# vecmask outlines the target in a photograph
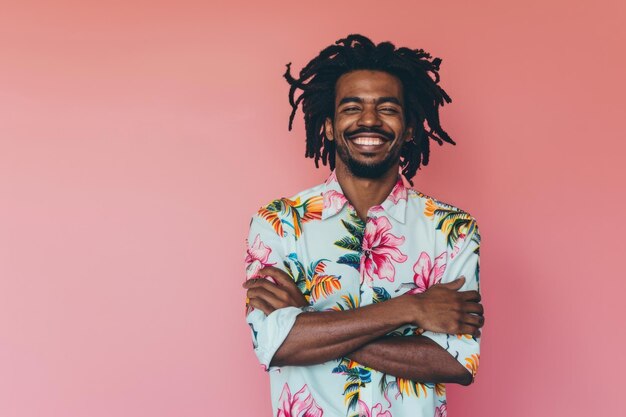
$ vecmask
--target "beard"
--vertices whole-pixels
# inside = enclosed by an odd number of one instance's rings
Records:
[[[337,155],[355,177],[371,179],[381,178],[385,174],[395,165],[399,162],[402,148],[401,143],[399,146],[395,146],[387,156],[381,161],[374,163],[364,163],[353,158],[347,148],[347,145],[342,145],[336,144],[336,151]]]

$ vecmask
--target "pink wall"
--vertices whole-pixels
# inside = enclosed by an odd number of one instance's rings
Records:
[[[253,416],[270,415],[268,378],[257,365],[243,314],[242,262],[248,219],[260,204],[320,182],[328,173],[304,158],[303,125],[299,111],[295,132],[288,133],[287,85],[281,76],[288,61],[298,70],[325,46],[352,32],[427,50],[442,58],[442,84],[454,99],[441,116],[458,146],[434,147],[430,165],[418,174],[415,188],[469,210],[478,220],[483,234],[481,277],[487,317],[478,382],[467,388],[449,387],[450,416],[500,417],[617,415],[625,367],[621,349],[626,339],[619,305],[626,287],[618,261],[624,257],[624,152],[626,7],[618,0],[424,2],[411,0],[384,7],[381,2],[227,2],[219,7],[206,2],[89,2],[65,1],[3,4],[0,16],[0,417],[79,416]],[[280,158],[281,171],[272,168]]]

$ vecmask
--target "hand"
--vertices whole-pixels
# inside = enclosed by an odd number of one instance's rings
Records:
[[[450,283],[434,285],[421,294],[405,295],[413,298],[412,302],[414,315],[414,324],[426,330],[440,333],[459,334],[470,334],[476,337],[480,337],[480,328],[484,325],[483,306],[479,303],[481,299],[479,291],[458,291],[465,282],[465,277],[461,276]]]
[[[263,278],[255,278],[245,281],[242,286],[247,289],[247,297],[249,306],[260,309],[267,315],[277,309],[291,306],[300,307],[309,305],[304,296],[300,291],[291,277],[283,271],[275,267],[268,266],[263,268],[257,273],[257,277],[265,277]]]

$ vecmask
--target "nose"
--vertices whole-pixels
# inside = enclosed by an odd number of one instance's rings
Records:
[[[363,110],[360,115],[359,119],[356,123],[360,126],[377,126],[381,125],[381,121],[376,110],[374,106],[365,106]]]

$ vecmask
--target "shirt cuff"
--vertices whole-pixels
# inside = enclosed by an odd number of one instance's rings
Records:
[[[291,330],[295,322],[297,316],[303,312],[299,307],[286,307],[275,310],[265,317],[262,330],[257,333],[257,347],[254,349],[258,359],[268,372],[269,371],[279,368],[274,366],[270,367],[270,363],[275,353],[280,347]],[[257,309],[252,314],[259,314],[264,315],[263,312]]]

